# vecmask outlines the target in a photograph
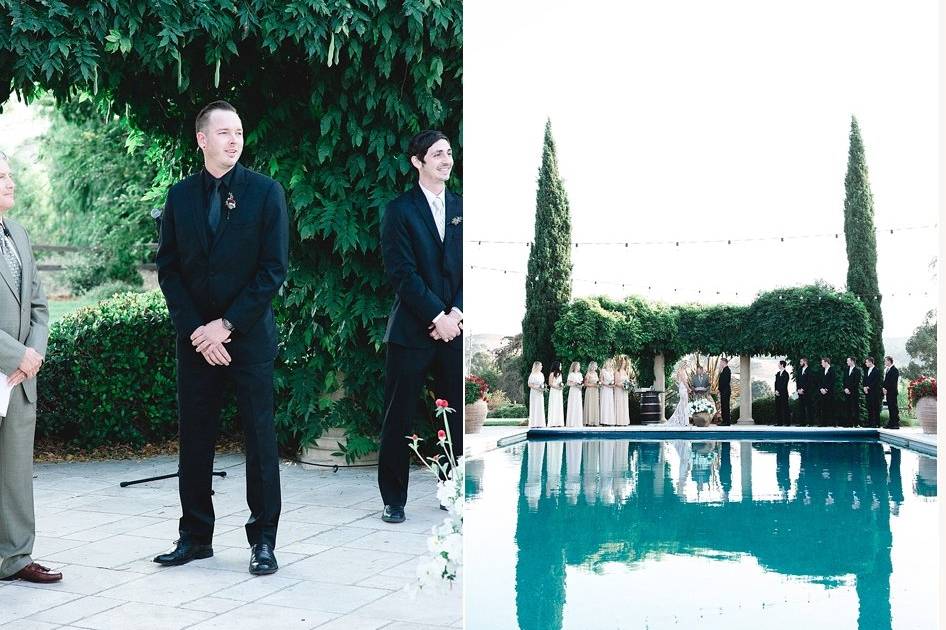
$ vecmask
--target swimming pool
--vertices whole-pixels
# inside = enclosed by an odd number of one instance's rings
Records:
[[[592,439],[532,440],[467,461],[467,501],[465,511],[465,547],[472,551],[465,560],[465,627],[469,630],[507,630],[714,628],[818,629],[897,630],[936,628],[938,540],[936,493],[936,459],[871,440],[835,442],[813,441],[729,441]]]

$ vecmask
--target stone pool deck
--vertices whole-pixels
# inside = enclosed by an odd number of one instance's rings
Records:
[[[908,448],[927,455],[936,456],[937,436],[923,433],[919,427],[906,427],[896,430],[869,428],[808,427],[779,427],[768,425],[739,424],[725,427],[718,426],[702,427],[673,427],[665,425],[633,425],[625,427],[537,428],[531,429],[524,426],[485,426],[479,433],[465,435],[465,448],[467,457],[476,457],[491,450],[504,447],[529,438],[596,437],[625,437],[629,439],[731,439],[735,440],[756,439],[776,440],[807,439],[849,439],[856,438],[879,439],[894,446]]]
[[[176,472],[177,458],[36,465],[34,482],[37,519],[36,561],[63,571],[65,578],[60,584],[41,586],[18,581],[0,583],[0,628],[25,630],[62,628],[158,630],[195,629],[450,630],[462,628],[462,583],[446,594],[422,594],[413,600],[402,588],[413,580],[418,559],[427,553],[426,539],[432,526],[442,521],[435,481],[427,471],[413,471],[406,523],[392,526],[381,521],[375,468],[311,469],[288,463],[281,464],[283,503],[276,554],[281,568],[274,576],[254,577],[247,572],[249,553],[243,527],[246,520],[244,457],[240,454],[217,456],[215,470],[226,470],[227,478],[214,478],[216,522],[213,558],[166,569],[150,561],[176,540],[179,511],[176,478],[121,489],[118,482]]]

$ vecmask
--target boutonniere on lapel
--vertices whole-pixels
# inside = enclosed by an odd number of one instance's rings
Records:
[[[230,216],[230,212],[236,209],[237,205],[234,195],[230,192],[225,203],[228,211],[227,214],[227,219],[229,222]]]
[[[462,216],[456,216],[458,217],[454,217],[451,221],[452,225],[457,226],[461,224],[463,220]]]

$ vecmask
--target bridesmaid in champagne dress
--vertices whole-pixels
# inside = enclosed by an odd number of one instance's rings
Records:
[[[629,415],[629,394],[624,385],[629,382],[629,366],[627,358],[622,356],[618,358],[617,363],[618,367],[614,379],[614,388],[615,424],[618,426],[627,426],[630,424]]]
[[[563,382],[560,363],[556,361],[551,368],[548,380],[549,390],[547,421],[547,427],[564,427]]]
[[[567,380],[567,384],[569,388],[567,405],[566,422],[566,427],[583,427],[583,415],[582,394],[581,390],[583,381],[583,376],[580,370],[580,364],[574,361],[571,365]]]
[[[597,371],[598,367],[596,362],[590,361],[584,382],[585,389],[584,410],[583,416],[584,426],[599,426],[599,377]]]
[[[530,390],[529,411],[529,428],[535,428],[545,427],[545,422],[544,377],[542,373],[542,363],[537,361],[533,363],[532,370],[527,383]]]
[[[608,426],[614,426],[615,422],[614,385],[614,363],[613,359],[607,359],[600,373],[600,411],[599,420],[601,425]]]

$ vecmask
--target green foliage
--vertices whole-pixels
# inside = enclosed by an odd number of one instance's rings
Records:
[[[81,448],[92,448],[115,443],[135,445],[166,440],[177,435],[178,421],[176,402],[174,333],[161,292],[122,294],[67,315],[51,327],[46,361],[38,376],[41,395],[38,402],[37,436],[61,439]]]
[[[521,372],[524,382],[534,360],[541,361],[546,371],[554,360],[553,331],[571,297],[571,229],[568,199],[558,170],[556,152],[550,122],[546,123],[541,166],[539,172],[536,198],[535,237],[529,254],[526,283],[526,310],[522,324],[523,346]]]
[[[872,322],[869,353],[879,360],[884,354],[882,335],[883,330],[882,303],[876,269],[877,256],[873,198],[870,187],[864,148],[856,118],[852,117],[851,123],[848,168],[845,181],[844,222],[848,263],[847,287],[850,292],[860,297],[867,308]]]
[[[751,387],[752,400],[754,401],[770,397],[774,398],[774,387],[767,381],[752,380]]]
[[[617,354],[626,354],[632,357],[638,373],[638,386],[649,386],[653,381],[653,356],[660,351],[664,354],[668,371],[678,356],[697,350],[707,354],[742,355],[785,355],[794,363],[802,356],[808,356],[813,366],[821,356],[831,357],[835,365],[841,365],[848,355],[861,359],[866,356],[871,326],[866,309],[855,295],[836,291],[825,285],[817,284],[800,287],[775,290],[760,294],[750,306],[678,306],[652,305],[635,296],[620,302],[601,297],[577,299],[567,306],[556,324],[554,339],[556,355],[566,365],[573,361],[601,361]]]
[[[489,417],[498,419],[509,418],[513,418],[517,419],[522,418],[528,418],[529,415],[528,410],[525,405],[516,403],[493,410],[489,412]]]
[[[916,328],[906,343],[906,350],[911,358],[910,364],[902,369],[902,377],[911,380],[915,379],[922,375],[937,375],[937,333],[936,310],[931,310],[926,315],[922,324]],[[878,363],[881,364],[882,359],[877,357]]]
[[[754,424],[774,424],[776,419],[776,414],[775,399],[774,395],[753,400],[752,407],[752,419]],[[800,412],[797,408],[797,401],[790,401],[790,413],[793,420],[800,417]],[[731,411],[731,416],[734,422],[739,420],[740,414],[740,406],[734,406]]]
[[[301,4],[251,0],[245,2],[157,3],[135,0],[120,3],[46,4],[0,0],[0,4],[12,19],[0,22],[0,74],[10,79],[2,85],[31,98],[48,88],[62,104],[79,91],[91,94],[137,132],[127,139],[159,167],[147,203],[161,206],[168,185],[199,167],[192,122],[198,110],[209,101],[224,97],[239,109],[247,136],[243,163],[277,179],[287,191],[292,226],[289,276],[276,305],[283,336],[277,372],[277,425],[281,443],[291,448],[313,441],[327,426],[343,427],[348,434],[376,440],[383,396],[378,377],[383,368],[382,336],[393,295],[383,276],[378,248],[381,208],[417,179],[403,154],[408,138],[424,128],[440,128],[449,136],[459,157],[461,145],[462,51],[462,6],[458,0],[438,2],[366,0],[355,5],[316,0]],[[461,190],[459,162],[450,188]]]

